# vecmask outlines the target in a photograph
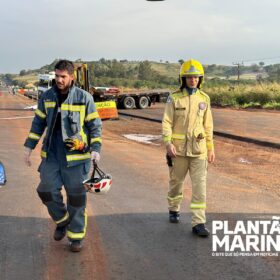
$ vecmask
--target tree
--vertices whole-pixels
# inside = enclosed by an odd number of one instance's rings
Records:
[[[252,64],[250,67],[252,72],[258,73],[259,71],[260,70],[259,65],[255,64]]]
[[[21,70],[19,74],[21,76],[27,75],[26,74],[26,70]]]
[[[99,61],[100,63],[105,64],[106,64],[106,59],[105,58],[101,58]]]
[[[126,69],[124,65],[116,60],[117,59],[113,59],[111,63],[110,68],[107,74],[111,77],[115,78],[119,78],[127,76],[126,75]]]
[[[182,65],[184,62],[184,60],[183,59],[179,59],[178,62],[179,63]]]
[[[151,63],[150,62],[146,60],[147,61],[140,62],[138,70],[138,78],[141,80],[151,80],[154,76],[154,72],[151,67]]]

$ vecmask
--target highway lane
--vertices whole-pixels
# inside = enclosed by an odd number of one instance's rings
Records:
[[[214,125],[214,130],[218,132],[228,133],[239,136],[257,139],[262,141],[266,141],[278,144],[280,144],[280,131],[279,127],[280,119],[280,111],[249,110],[239,110],[224,108],[212,108],[213,113]],[[164,108],[164,104],[156,104],[156,105],[144,110],[119,110],[119,112],[124,113],[129,113],[146,117],[153,118],[160,120],[162,119]]]
[[[185,190],[185,199],[182,209],[182,223],[178,225],[168,224],[167,213],[166,196],[168,176],[167,170],[162,151],[155,151],[155,149],[138,144],[130,143],[126,145],[122,142],[118,143],[105,140],[104,151],[115,151],[104,155],[103,162],[115,179],[112,191],[106,198],[96,199],[93,206],[103,241],[103,245],[107,258],[109,274],[113,279],[186,279],[190,278],[195,279],[248,279],[252,276],[257,279],[275,279],[277,271],[272,263],[260,258],[216,258],[211,255],[211,239],[198,239],[191,235],[190,214],[188,208],[191,194],[188,180],[188,186]],[[276,212],[279,205],[279,198],[268,195],[264,199],[256,186],[251,186],[223,175],[211,168],[209,176],[208,195],[209,199],[208,210],[208,220],[227,220],[232,221],[253,219],[263,216],[269,217],[271,212]],[[114,137],[107,134],[110,139]],[[211,223],[207,225],[211,228]]]
[[[275,143],[278,147],[280,144],[280,131],[279,127],[280,117],[280,112],[276,110],[264,110],[252,109],[242,110],[226,108],[218,108],[212,107],[214,123],[214,129],[217,133],[217,135],[224,134],[234,135],[251,139],[255,139],[261,141]],[[144,110],[134,109],[129,110],[119,109],[118,112],[126,114],[131,114],[148,118],[152,118],[161,121],[164,109],[164,104],[160,103],[157,103]]]
[[[168,171],[165,163],[163,147],[151,146],[131,142],[112,129],[117,127],[121,132],[125,121],[104,122],[104,144],[100,166],[113,175],[113,188],[107,196],[88,195],[89,224],[85,247],[81,254],[68,253],[66,240],[56,242],[52,240],[54,226],[48,217],[47,212],[37,196],[35,189],[39,178],[36,170],[40,160],[38,148],[32,156],[33,164],[32,168],[25,167],[22,162],[23,152],[22,145],[30,127],[31,119],[22,119],[8,120],[3,118],[9,116],[24,117],[33,115],[33,112],[6,110],[4,108],[22,108],[26,105],[24,99],[10,95],[0,90],[0,142],[0,159],[7,166],[8,184],[0,190],[0,240],[1,244],[0,267],[1,279],[7,280],[20,279],[151,279],[161,280],[184,279],[279,279],[279,257],[212,257],[212,239],[196,239],[190,232],[190,214],[188,209],[190,197],[189,180],[186,186],[184,203],[182,209],[182,223],[177,225],[168,223],[166,198]],[[273,214],[279,214],[280,204],[279,197],[275,194],[260,188],[259,184],[231,177],[221,173],[217,167],[209,166],[208,198],[208,225],[211,230],[211,220],[219,219],[231,221],[266,218],[270,219]],[[217,142],[217,149],[224,144]]]

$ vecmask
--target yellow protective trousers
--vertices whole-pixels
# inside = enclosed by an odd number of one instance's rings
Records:
[[[185,178],[188,172],[190,176],[192,184],[192,195],[191,200],[190,207],[192,214],[192,226],[202,223],[206,222],[205,210],[206,208],[206,187],[207,165],[207,159],[202,159],[198,157],[188,157],[178,156],[172,159],[174,165],[170,169],[170,176],[168,197],[167,198],[169,206],[169,211],[180,211],[180,205],[182,201],[183,197],[183,186]]]

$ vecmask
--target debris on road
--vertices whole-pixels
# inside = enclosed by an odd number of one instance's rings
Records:
[[[248,160],[241,157],[241,159],[240,157],[238,161],[241,163],[248,164],[252,164],[252,162],[248,161]]]
[[[155,135],[137,134],[124,134],[123,136],[128,139],[131,140],[147,144],[155,145],[159,146],[160,144],[153,143],[152,141],[160,140],[162,136],[160,135]]]
[[[23,109],[27,110],[36,110],[37,108],[37,104],[29,106],[28,106]]]

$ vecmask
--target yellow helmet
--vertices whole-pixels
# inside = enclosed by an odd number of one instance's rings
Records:
[[[204,70],[202,65],[200,62],[193,59],[191,59],[189,60],[184,62],[181,66],[179,78],[180,78],[180,83],[182,86],[182,77],[192,76],[196,76],[200,77],[200,81],[198,87],[199,88],[200,88],[203,81],[204,75]]]

